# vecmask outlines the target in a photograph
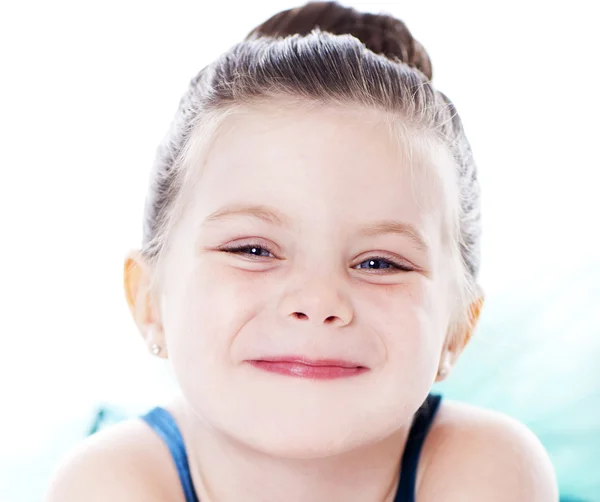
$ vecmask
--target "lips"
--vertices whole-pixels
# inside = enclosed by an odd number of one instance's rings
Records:
[[[313,360],[303,357],[289,356],[287,357],[264,358],[259,360],[252,360],[248,362],[255,367],[262,370],[283,375],[305,378],[318,379],[332,379],[356,376],[365,372],[369,369],[351,361],[328,359],[323,359]]]

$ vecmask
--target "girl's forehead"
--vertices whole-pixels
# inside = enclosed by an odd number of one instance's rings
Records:
[[[190,162],[198,171],[198,180],[189,196],[193,198],[194,219],[203,218],[225,207],[242,204],[271,206],[291,215],[308,219],[329,218],[334,225],[336,214],[347,221],[363,221],[401,218],[414,225],[438,220],[437,214],[443,205],[444,194],[438,164],[445,160],[435,144],[419,133],[390,118],[386,113],[358,106],[306,106],[267,104],[239,108],[224,119],[216,131],[203,162]]]
[[[433,146],[430,138],[405,125],[400,117],[391,117],[389,113],[356,105],[336,106],[330,105],[320,108],[310,105],[304,110],[300,105],[275,107],[271,102],[261,107],[257,105],[240,108],[226,117],[216,132],[203,164],[203,176],[221,176],[227,172],[238,176],[252,178],[266,171],[271,176],[280,175],[286,178],[297,173],[303,176],[318,175],[323,182],[332,177],[339,181],[361,176],[361,186],[367,184],[369,177],[380,179],[382,187],[386,182],[401,182],[409,173],[414,184],[420,175],[430,179],[435,172]]]

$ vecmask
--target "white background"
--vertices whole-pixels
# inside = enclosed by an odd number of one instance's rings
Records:
[[[0,384],[2,408],[0,434],[0,499],[35,500],[51,465],[67,444],[77,441],[99,402],[137,410],[158,402],[170,393],[171,385],[161,364],[148,356],[126,308],[121,282],[124,253],[140,243],[143,204],[152,157],[191,78],[204,66],[276,11],[298,5],[287,1],[235,2],[168,1],[162,2],[108,1],[97,2],[22,2],[0,7],[0,341]],[[600,115],[597,25],[592,2],[413,2],[343,2],[362,10],[391,12],[405,21],[415,37],[423,43],[432,58],[435,84],[454,101],[462,118],[478,164],[482,187],[484,236],[481,280],[490,300],[525,285],[534,292],[552,290],[558,278],[600,259],[598,122]]]

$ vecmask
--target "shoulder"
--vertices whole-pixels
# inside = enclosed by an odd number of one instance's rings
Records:
[[[183,500],[176,470],[172,462],[166,445],[145,423],[138,419],[131,419],[101,431],[86,439],[61,462],[52,478],[44,502],[68,502],[85,500],[91,502],[109,501],[113,502],[132,501],[158,502],[168,500]]]
[[[417,484],[419,499],[426,502],[439,500],[464,502],[485,500],[489,502],[517,501],[538,502],[557,502],[558,492],[554,470],[546,451],[534,433],[523,424],[501,413],[449,400],[443,400],[423,448]]]

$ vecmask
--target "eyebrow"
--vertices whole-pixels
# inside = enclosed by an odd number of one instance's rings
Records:
[[[217,221],[237,216],[250,216],[261,220],[267,223],[282,227],[291,227],[291,219],[272,208],[262,205],[242,205],[234,204],[222,208],[212,213],[205,218],[203,224],[211,223]]]
[[[250,205],[242,205],[234,204],[222,208],[212,213],[205,218],[203,225],[233,217],[240,216],[248,216],[256,218],[270,224],[289,229],[292,225],[292,219],[273,208],[263,205],[258,204]],[[409,223],[393,220],[385,220],[377,222],[366,224],[359,229],[359,234],[367,237],[388,234],[395,234],[402,235],[412,240],[419,250],[426,252],[429,251],[429,247],[424,237],[419,230]]]

